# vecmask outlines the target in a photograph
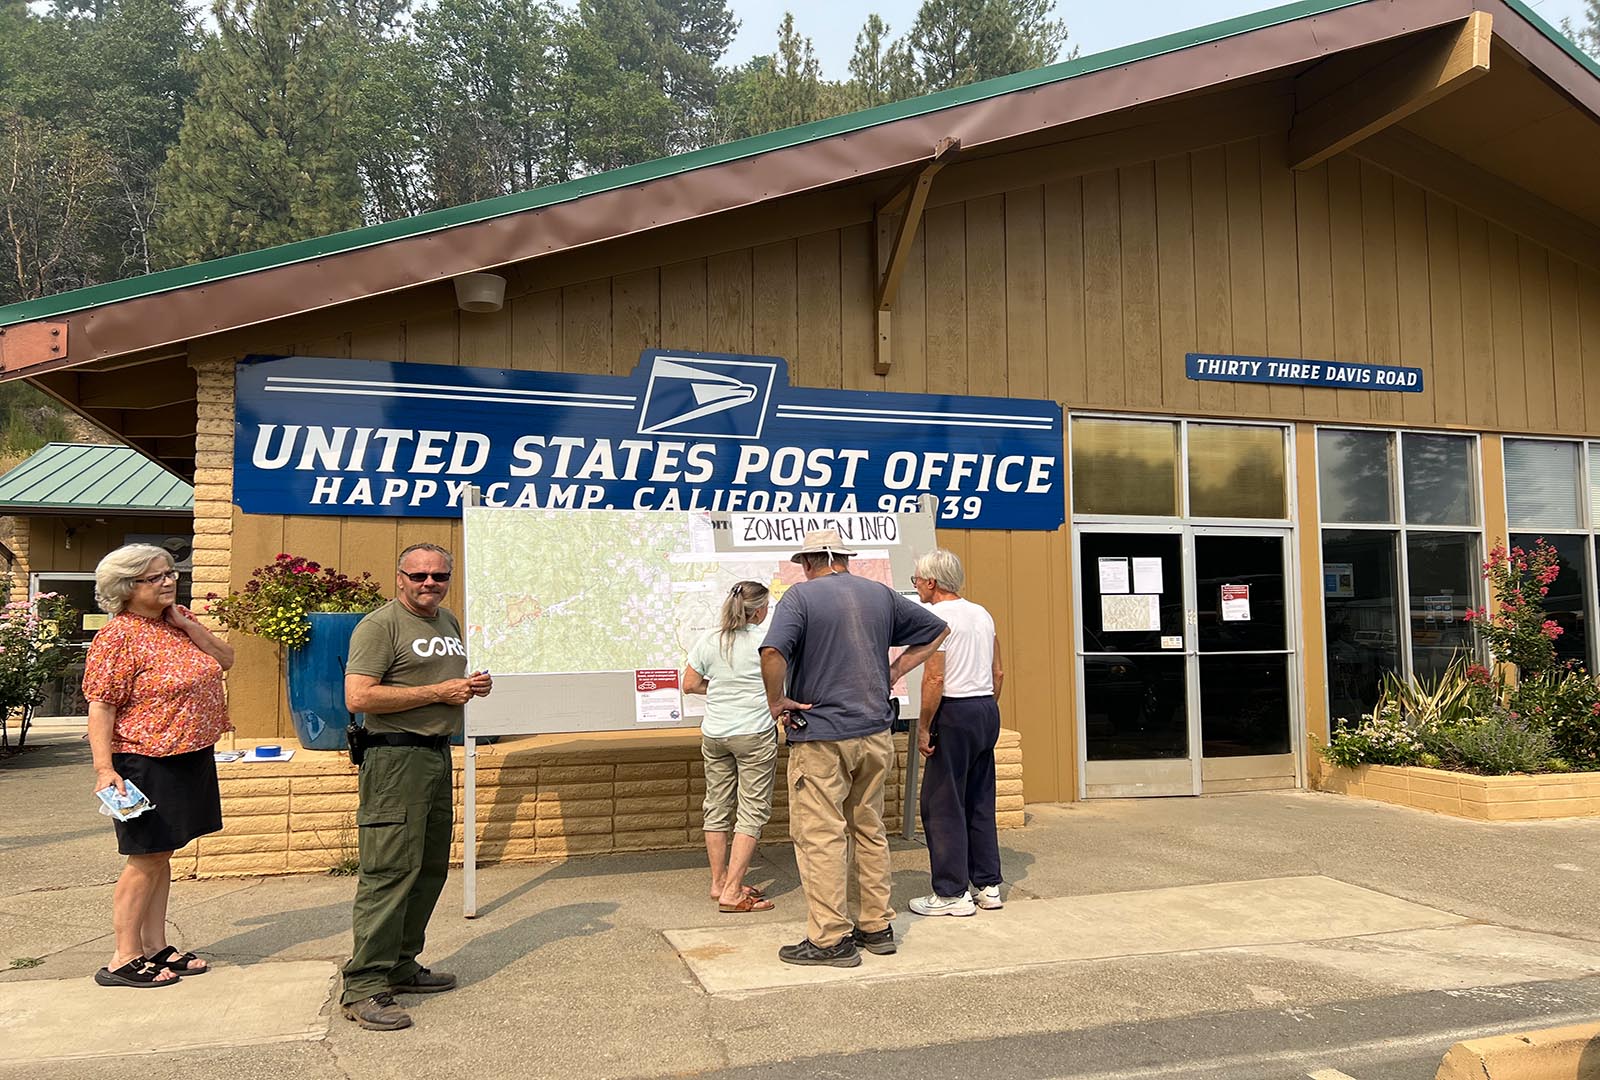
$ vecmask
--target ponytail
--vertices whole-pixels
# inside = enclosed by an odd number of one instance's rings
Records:
[[[722,605],[719,638],[723,655],[732,661],[732,647],[735,633],[752,623],[756,614],[768,603],[769,591],[767,587],[758,582],[746,580],[736,583],[730,590]]]

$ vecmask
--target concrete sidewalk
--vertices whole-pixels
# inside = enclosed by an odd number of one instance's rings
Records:
[[[590,1078],[775,1070],[771,1076],[847,1071],[854,1054],[896,1054],[930,1076],[1004,1052],[1018,1065],[993,1075],[1061,1075],[1144,1039],[1116,1041],[1111,1033],[1185,1032],[1172,1051],[1219,1058],[1251,1041],[1249,1032],[1284,1024],[1274,1052],[1299,1031],[1330,1041],[1317,1024],[1393,1016],[1436,1063],[1449,1042],[1430,1048],[1460,1010],[1484,1024],[1547,1016],[1552,1027],[1600,997],[1600,821],[1486,825],[1309,792],[1029,807],[1030,826],[1002,837],[1008,908],[974,917],[900,923],[912,931],[899,957],[867,957],[863,966],[819,983],[764,956],[775,940],[797,937],[804,912],[791,852],[763,847],[755,871],[778,909],[751,916],[718,915],[699,858],[685,852],[572,859],[563,863],[485,868],[480,877],[480,918],[463,919],[459,875],[453,874],[431,928],[425,960],[459,975],[463,985],[452,994],[406,999],[418,1026],[400,1033],[364,1033],[322,1005],[328,967],[342,962],[349,946],[350,878],[301,877],[174,883],[174,939],[213,957],[220,971],[175,990],[148,993],[94,988],[92,971],[107,961],[110,887],[121,865],[108,827],[90,806],[87,750],[68,735],[41,738],[38,750],[0,764],[0,1031],[17,1031],[26,996],[29,1061],[8,1041],[0,1076],[54,1078],[86,1075],[86,1061],[42,1061],[65,1053],[93,1052],[84,1005],[137,1020],[159,1006],[145,999],[204,992],[191,1039],[183,1021],[150,1014],[166,1045],[188,1048],[144,1056],[136,1066],[146,1076],[388,1077],[428,1062],[428,1074]],[[711,994],[672,943],[743,954],[744,985]],[[320,1009],[317,1022],[291,1024],[294,1011],[251,989],[322,972],[323,991],[304,990],[298,1007]],[[896,843],[894,905],[927,890],[926,851]],[[1081,1047],[1027,1067],[1029,1047]],[[992,963],[972,947],[983,938],[1008,960]],[[61,994],[72,1008],[40,1009],[41,995]],[[269,1032],[256,1013],[272,1011],[285,1021]],[[13,960],[40,959],[38,966],[5,970]]]

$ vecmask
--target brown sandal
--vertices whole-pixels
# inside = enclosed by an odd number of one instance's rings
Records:
[[[776,905],[752,891],[746,893],[737,903],[731,904],[719,902],[718,907],[721,913],[745,913],[772,910]]]

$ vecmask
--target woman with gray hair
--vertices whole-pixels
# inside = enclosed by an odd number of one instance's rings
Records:
[[[706,694],[705,714],[701,725],[705,783],[703,829],[712,878],[711,895],[725,914],[770,910],[775,906],[758,891],[742,884],[764,826],[770,818],[779,733],[770,713],[760,667],[759,647],[766,633],[761,626],[768,614],[770,592],[764,584],[742,580],[732,586],[721,607],[719,628],[704,635],[690,651],[683,684],[684,693]]]
[[[221,811],[213,745],[231,727],[223,695],[223,674],[233,663],[234,651],[176,603],[178,573],[165,549],[136,543],[105,555],[96,568],[96,599],[111,619],[96,633],[87,655],[82,691],[89,704],[89,734],[98,793],[111,787],[124,796],[130,781],[144,794],[151,807],[135,817],[114,822],[120,853],[128,857],[113,895],[114,952],[110,963],[94,975],[99,985],[148,988],[174,985],[180,977],[207,973],[209,965],[190,951],[181,953],[167,942],[166,918],[172,853],[197,837],[221,830]]]
[[[999,644],[992,616],[982,607],[959,596],[965,579],[959,558],[945,549],[935,549],[916,560],[912,581],[923,604],[933,605],[951,630],[923,670],[917,744],[926,764],[921,791],[921,816],[929,850],[933,893],[910,900],[910,908],[920,915],[971,916],[979,907],[990,910],[1003,907],[999,886],[1002,879],[996,825],[996,775],[994,751],[1001,725],[997,702],[1003,679]]]

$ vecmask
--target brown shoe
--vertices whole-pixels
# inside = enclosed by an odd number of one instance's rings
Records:
[[[457,977],[451,973],[433,972],[426,968],[419,968],[415,975],[403,984],[391,984],[390,993],[435,993],[453,990],[457,984]]]
[[[411,1027],[412,1021],[410,1015],[394,1001],[391,993],[385,992],[355,1002],[342,1004],[342,1012],[346,1019],[357,1022],[361,1028],[371,1030],[397,1030]]]

